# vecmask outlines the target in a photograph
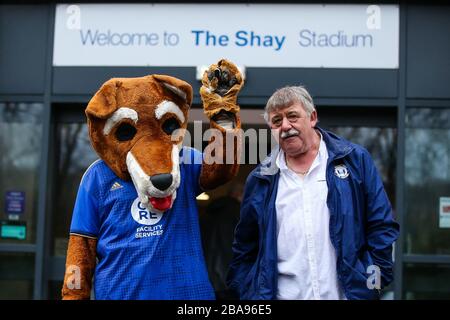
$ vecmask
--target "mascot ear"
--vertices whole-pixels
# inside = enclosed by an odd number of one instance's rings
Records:
[[[117,109],[116,96],[117,89],[122,85],[122,81],[115,79],[110,79],[102,85],[102,86],[96,93],[89,102],[85,112],[89,119],[96,118],[105,119],[109,117]]]
[[[191,85],[186,82],[176,78],[170,76],[162,75],[153,75],[154,79],[158,81],[169,91],[184,100],[189,107],[191,106],[192,102],[193,95],[193,91]]]

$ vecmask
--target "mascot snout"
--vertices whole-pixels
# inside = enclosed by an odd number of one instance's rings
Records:
[[[151,212],[161,213],[171,208],[176,198],[176,191],[180,183],[179,150],[178,146],[174,144],[169,147],[164,148],[165,152],[162,151],[158,153],[158,156],[168,159],[159,163],[160,167],[150,165],[148,161],[146,161],[149,155],[155,157],[155,148],[144,148],[142,144],[137,143],[127,154],[127,168],[142,204],[148,208]],[[142,150],[149,150],[143,153]]]

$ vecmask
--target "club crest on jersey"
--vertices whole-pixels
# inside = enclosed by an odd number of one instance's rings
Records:
[[[349,172],[346,166],[342,164],[335,166],[334,171],[335,174],[338,178],[343,179],[347,178],[349,176]]]

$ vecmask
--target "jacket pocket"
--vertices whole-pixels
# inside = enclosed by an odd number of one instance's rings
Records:
[[[355,264],[351,265],[344,259],[343,261],[345,266],[346,272],[345,280],[347,290],[345,291],[349,293],[348,299],[374,300],[380,298],[380,291],[376,285],[376,280],[374,283],[373,275],[371,272],[373,263],[369,253],[367,252],[362,255],[361,258],[356,259]]]

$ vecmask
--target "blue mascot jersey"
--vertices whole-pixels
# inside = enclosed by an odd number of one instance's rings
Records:
[[[161,214],[152,213],[142,206],[132,181],[122,181],[101,159],[88,168],[81,182],[75,204],[70,233],[97,238],[97,254],[98,260],[94,277],[95,299],[215,299],[214,292],[208,277],[201,245],[196,196],[201,193],[199,182],[202,154],[194,149],[183,147],[180,153],[180,168],[181,180],[174,203],[171,209]]]

